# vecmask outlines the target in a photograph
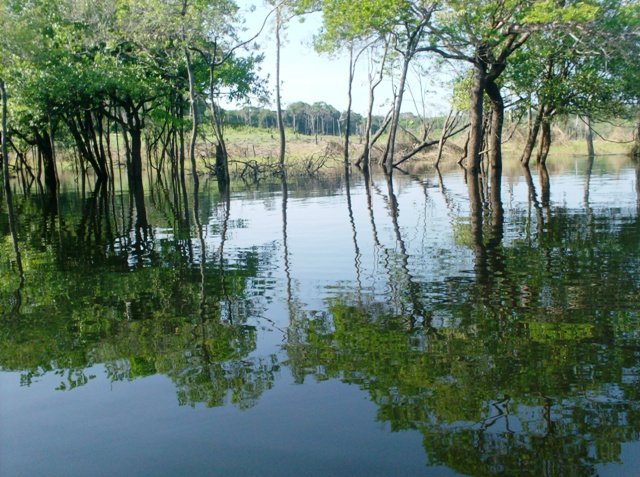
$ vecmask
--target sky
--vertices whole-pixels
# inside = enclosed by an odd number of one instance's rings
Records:
[[[281,94],[284,107],[293,102],[302,101],[310,104],[319,101],[325,102],[342,111],[347,108],[347,86],[349,65],[347,53],[331,58],[325,54],[317,54],[313,47],[313,36],[319,31],[321,24],[321,14],[306,15],[303,22],[296,18],[289,22],[284,35],[281,53]],[[403,105],[403,111],[428,116],[446,114],[449,108],[449,87],[433,83],[446,82],[449,76],[445,73],[439,75],[419,74],[413,73],[409,79],[409,86]],[[261,75],[269,80],[269,91],[275,91],[275,64],[276,52],[272,16],[264,31],[256,41],[265,55]],[[246,39],[259,31],[269,10],[262,1],[246,1],[238,0],[242,15],[245,19]],[[367,58],[363,55],[360,60],[353,86],[353,110],[364,115],[368,106],[368,77]],[[374,113],[384,115],[390,108],[393,95],[393,83],[387,79],[376,90],[377,99],[374,106]],[[421,96],[427,97],[426,105],[422,104]],[[425,84],[425,78],[431,78],[431,84]],[[420,89],[428,91],[426,95],[420,95]],[[271,107],[275,109],[275,103],[273,99]]]

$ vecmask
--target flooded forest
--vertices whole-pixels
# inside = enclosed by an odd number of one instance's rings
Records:
[[[0,475],[340,475],[603,476],[636,475],[640,459],[640,6],[623,0],[568,1],[272,0],[256,3],[227,0],[0,0],[0,88],[2,107],[0,219]],[[337,92],[335,105],[289,97],[285,86],[307,81],[306,72],[284,78],[281,69],[289,31],[304,20],[316,54],[340,59],[344,90]],[[436,95],[447,96],[447,109],[430,107]],[[440,82],[436,93],[425,80]],[[274,76],[261,70],[270,61]]]

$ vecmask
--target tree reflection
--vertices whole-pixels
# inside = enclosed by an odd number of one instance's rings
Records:
[[[445,465],[461,473],[476,475],[592,475],[597,464],[618,461],[622,443],[640,439],[640,395],[636,384],[640,381],[637,350],[640,338],[634,330],[637,325],[637,281],[626,264],[638,254],[630,235],[638,222],[621,226],[602,225],[595,240],[585,240],[583,232],[590,224],[587,216],[549,208],[548,175],[541,171],[545,201],[551,215],[532,246],[529,238],[503,244],[504,213],[498,196],[490,187],[488,207],[482,205],[479,192],[470,196],[469,245],[474,252],[475,280],[457,280],[455,294],[449,301],[430,300],[428,292],[437,282],[418,282],[408,275],[407,291],[413,282],[415,296],[437,331],[404,326],[416,307],[399,312],[390,296],[340,294],[328,303],[326,313],[314,314],[299,324],[297,340],[286,345],[293,373],[300,381],[309,375],[319,380],[335,378],[365,390],[378,409],[378,419],[389,424],[392,430],[415,429],[421,433],[429,465]],[[399,207],[392,186],[388,184],[390,213],[402,256],[402,238],[397,220]],[[525,229],[527,218],[518,216],[516,226]]]
[[[193,204],[194,238],[181,239],[179,227],[174,234],[157,222],[153,229],[140,216],[140,209],[120,220],[107,188],[101,182],[87,198],[61,195],[63,221],[52,225],[47,211],[40,220],[49,234],[42,236],[42,229],[28,224],[37,224],[41,210],[31,197],[25,197],[21,207],[25,221],[21,230],[28,271],[23,293],[27,306],[23,306],[18,320],[1,319],[0,324],[0,368],[22,372],[22,384],[27,385],[45,374],[54,373],[60,376],[60,389],[72,389],[90,381],[94,376],[90,369],[94,364],[103,363],[111,380],[127,380],[158,373],[166,375],[175,383],[180,404],[201,403],[215,407],[229,401],[243,408],[253,405],[263,391],[271,387],[278,365],[271,357],[261,358],[248,356],[256,349],[257,331],[247,323],[247,317],[260,314],[259,305],[250,299],[246,290],[247,284],[256,274],[262,257],[252,250],[235,253],[225,259],[224,245],[229,225],[229,196],[221,197],[222,219],[209,226],[220,234],[219,258],[213,262],[207,260],[207,242],[200,216],[210,217],[209,211],[203,212],[199,188],[194,189]],[[171,198],[171,193],[156,197],[156,204],[178,214],[169,218],[172,223],[180,223],[184,212],[169,200],[157,202],[158,197]],[[127,208],[140,207],[139,198],[125,195],[117,198],[120,202],[130,199]],[[195,247],[183,245],[194,240]],[[225,263],[230,257],[234,266]],[[0,290],[5,295],[4,282]]]

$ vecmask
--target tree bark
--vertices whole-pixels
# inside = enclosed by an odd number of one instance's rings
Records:
[[[636,122],[635,132],[634,136],[635,140],[635,143],[632,150],[632,156],[636,158],[640,158],[640,117]]]
[[[593,141],[593,133],[591,119],[591,115],[587,114],[585,118],[586,132],[587,153],[589,157],[595,157],[595,151]]]
[[[437,168],[439,165],[442,156],[444,145],[446,140],[445,137],[448,129],[450,125],[451,118],[453,113],[453,109],[450,109],[447,117],[444,123],[438,143],[438,149],[436,159],[434,166]]]
[[[502,154],[501,152],[502,132],[504,121],[504,104],[499,87],[495,82],[489,81],[486,86],[486,91],[491,103],[492,108],[490,134],[488,142],[489,150],[490,174],[490,201],[492,209],[492,227],[495,232],[492,239],[500,242],[502,237],[501,229],[502,231],[503,211],[501,197]]]
[[[542,118],[541,129],[540,141],[537,158],[537,163],[541,164],[545,164],[550,149],[551,141],[551,124],[549,118]]]
[[[486,77],[486,65],[479,60],[474,63],[473,74],[473,79],[470,97],[470,106],[469,110],[470,118],[470,131],[467,151],[466,168],[472,175],[477,175],[480,170],[480,154],[483,137],[483,94],[485,89]]]
[[[195,89],[194,82],[191,59],[188,48],[184,47],[184,51],[188,77],[190,112],[192,127],[189,145],[189,157],[192,169],[193,178],[197,190],[198,180],[195,152],[198,128],[198,122],[196,106]]]
[[[55,165],[55,159],[50,136],[48,132],[34,127],[33,129],[35,142],[43,162],[45,184],[49,193],[56,194],[57,190],[58,182]]]
[[[491,103],[491,113],[490,135],[487,142],[489,149],[489,158],[492,174],[497,171],[498,174],[501,174],[502,168],[502,156],[501,151],[502,137],[502,133],[504,121],[504,105],[499,86],[494,82],[489,80],[485,89]]]
[[[403,64],[398,91],[395,99],[394,108],[389,135],[387,148],[384,155],[384,164],[389,174],[391,172],[393,165],[393,159],[395,151],[395,146],[398,127],[400,119],[400,114],[408,70],[411,59],[413,55],[406,51],[403,57]]]
[[[348,101],[346,115],[345,135],[344,148],[344,162],[346,168],[349,163],[349,140],[351,132],[351,118],[352,96],[352,89],[354,76],[354,72],[353,43],[350,44],[349,53],[350,53],[349,60],[348,97]]]
[[[523,164],[528,165],[530,161],[533,150],[535,147],[536,140],[537,140],[545,108],[544,104],[540,104],[537,112],[532,124],[529,129],[526,143],[521,156],[520,160]]]
[[[282,24],[281,8],[279,5],[276,10],[276,26],[275,30],[276,40],[276,98],[277,124],[279,135],[279,164],[281,173],[284,173],[285,163],[285,149],[286,145],[285,128],[282,115],[281,94],[280,78],[281,44],[281,40],[280,36]]]

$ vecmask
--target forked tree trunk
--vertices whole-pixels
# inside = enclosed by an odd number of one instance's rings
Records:
[[[529,129],[526,143],[521,156],[520,160],[523,164],[528,165],[532,155],[539,132],[545,108],[544,104],[540,104],[532,125]]]
[[[408,71],[409,66],[412,56],[406,51],[403,57],[403,65],[397,94],[395,99],[394,108],[389,135],[387,148],[384,155],[384,164],[388,174],[392,171],[397,133],[399,125],[401,109]]]
[[[541,130],[540,139],[537,157],[537,163],[541,164],[545,164],[547,159],[551,144],[551,124],[549,119],[543,118],[541,125]]]

